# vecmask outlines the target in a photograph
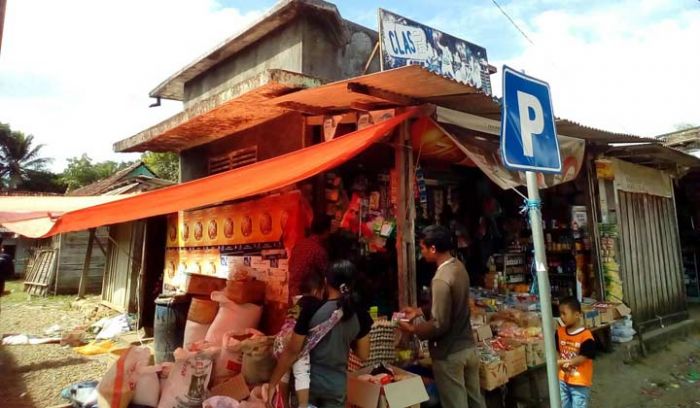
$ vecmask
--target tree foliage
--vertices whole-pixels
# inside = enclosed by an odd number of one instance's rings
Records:
[[[108,177],[132,164],[131,162],[124,162],[106,161],[93,163],[93,161],[86,153],[78,157],[69,158],[67,166],[60,178],[61,182],[66,186],[69,191],[85,186]]]
[[[146,152],[141,156],[141,160],[160,178],[172,181],[177,182],[179,178],[179,158],[177,154],[169,152],[164,153],[154,152]]]
[[[19,131],[13,131],[8,124],[0,123],[0,179],[4,185],[10,190],[16,190],[23,184],[29,182],[31,176],[36,176],[38,173],[45,172],[46,165],[52,160],[41,156],[41,149],[45,146],[41,144],[34,144],[34,137],[31,135],[26,135]]]

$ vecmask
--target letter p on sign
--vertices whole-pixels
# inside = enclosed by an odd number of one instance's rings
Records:
[[[508,169],[540,172],[561,173],[561,161],[553,111],[549,88],[547,83],[528,76],[504,66],[503,71],[503,91],[501,137],[501,151],[504,164]]]
[[[519,111],[520,128],[523,147],[524,155],[530,157],[534,157],[533,142],[533,136],[540,134],[544,129],[543,111],[542,106],[537,98],[532,95],[521,91],[517,91],[517,96]]]

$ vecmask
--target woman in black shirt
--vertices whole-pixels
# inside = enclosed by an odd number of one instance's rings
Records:
[[[351,262],[344,260],[332,264],[326,276],[327,299],[319,305],[302,309],[291,339],[279,359],[271,379],[269,390],[271,396],[284,373],[288,372],[293,363],[297,360],[312,329],[317,326],[332,319],[336,310],[342,310],[342,317],[310,351],[311,369],[310,403],[319,408],[345,408],[347,363],[351,347],[356,355],[363,361],[369,357],[369,334],[372,324],[372,320],[366,310],[360,310],[354,290],[355,268]]]

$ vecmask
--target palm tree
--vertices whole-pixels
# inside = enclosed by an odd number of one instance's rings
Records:
[[[40,151],[45,145],[33,145],[33,141],[34,137],[18,131],[12,131],[9,125],[0,123],[0,177],[10,190],[14,190],[24,181],[28,180],[30,176],[34,172],[42,170],[52,159],[40,157]]]

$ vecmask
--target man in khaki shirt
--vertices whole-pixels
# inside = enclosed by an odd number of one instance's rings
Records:
[[[434,376],[440,395],[441,407],[446,408],[484,407],[484,404],[480,389],[479,372],[479,356],[473,340],[470,320],[469,297],[469,276],[463,264],[451,255],[452,243],[450,231],[443,226],[431,226],[423,229],[423,237],[420,244],[422,255],[426,261],[437,264],[438,268],[431,284],[432,300],[430,315],[424,318],[421,309],[411,308],[404,309],[405,317],[410,323],[402,322],[401,327],[404,331],[416,335],[421,339],[429,340]]]

